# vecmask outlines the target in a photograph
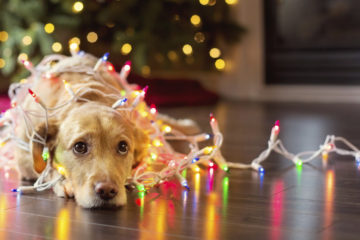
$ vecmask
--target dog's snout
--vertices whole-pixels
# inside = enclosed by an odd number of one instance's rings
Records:
[[[110,182],[98,182],[95,186],[95,191],[98,196],[102,199],[105,200],[109,200],[113,198],[117,195],[118,191],[118,189],[116,185]]]

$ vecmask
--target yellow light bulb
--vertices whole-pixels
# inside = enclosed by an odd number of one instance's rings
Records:
[[[2,58],[0,58],[0,69],[5,67],[6,63],[4,59]]]
[[[132,51],[132,47],[131,44],[127,43],[126,43],[124,44],[123,44],[121,48],[121,52],[123,55],[127,55],[128,54]]]
[[[72,9],[74,13],[78,13],[82,11],[84,7],[84,4],[82,2],[78,1],[74,3],[72,7]]]
[[[210,146],[206,147],[204,150],[204,154],[210,154],[214,149],[214,147]]]
[[[87,38],[88,42],[93,43],[94,43],[98,40],[98,36],[97,33],[93,32],[89,32],[87,35]]]
[[[162,128],[162,132],[163,131],[166,133],[168,133],[172,131],[172,128],[170,126],[166,125],[165,124]]]
[[[47,23],[44,27],[45,32],[49,34],[53,33],[55,29],[55,26],[51,23]]]
[[[198,166],[194,165],[193,170],[196,172],[200,172],[200,170],[201,170]]]
[[[215,58],[216,58],[220,57],[221,53],[221,51],[217,48],[214,48],[210,49],[209,53],[210,57]]]
[[[201,21],[201,20],[200,16],[195,14],[196,15],[192,15],[190,19],[190,22],[195,26],[196,26],[200,25]]]
[[[62,46],[61,43],[57,42],[56,42],[52,44],[52,50],[55,52],[59,52],[62,50]]]
[[[151,153],[150,156],[151,160],[154,161],[157,159],[157,155],[155,153]]]
[[[71,51],[75,51],[75,52],[79,51],[79,45],[76,43],[71,43],[69,46],[69,47]]]
[[[152,146],[159,147],[163,145],[161,141],[159,139],[154,139],[156,140],[153,140],[152,144],[154,145]]]
[[[69,40],[69,44],[75,43],[79,45],[80,45],[81,42],[79,38],[78,37],[74,37]]]
[[[57,170],[61,175],[65,176],[66,175],[66,171],[65,168],[61,166],[57,166]]]
[[[27,46],[31,44],[32,42],[32,38],[29,36],[27,35],[23,37],[22,41],[25,46]]]
[[[192,46],[188,44],[185,44],[182,49],[184,54],[187,55],[191,55],[193,51]]]
[[[224,70],[226,65],[225,61],[222,59],[218,59],[217,61],[216,59],[215,65],[216,69],[220,70]]]

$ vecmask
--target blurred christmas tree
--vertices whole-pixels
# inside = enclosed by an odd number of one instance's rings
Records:
[[[54,52],[68,54],[70,47],[75,51],[81,49],[99,56],[106,52],[111,52],[110,60],[116,63],[122,63],[128,59],[132,60],[136,72],[148,75],[151,70],[222,70],[226,64],[222,58],[222,46],[239,41],[244,32],[243,28],[232,19],[230,12],[232,4],[236,4],[237,0],[112,0],[85,0],[81,1],[67,0],[0,0],[0,66],[2,73],[6,76],[16,76],[18,80],[24,73],[22,68],[18,66],[17,61],[28,58],[37,63],[43,56]]]

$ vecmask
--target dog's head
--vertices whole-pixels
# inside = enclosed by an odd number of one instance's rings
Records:
[[[131,120],[131,115],[123,112],[119,112],[108,107],[92,102],[80,104],[76,107],[72,108],[61,121],[49,121],[47,135],[47,143],[52,160],[64,167],[66,171],[66,178],[72,185],[75,198],[78,204],[87,208],[106,206],[120,206],[126,203],[125,181],[130,176],[131,172],[132,166],[141,160],[146,153],[146,149],[148,145],[148,137]],[[34,142],[32,148],[34,163],[34,167],[37,172],[43,171],[45,165],[41,157],[43,146]],[[39,134],[46,132],[44,123],[36,129]]]

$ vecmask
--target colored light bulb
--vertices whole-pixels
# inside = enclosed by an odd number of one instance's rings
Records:
[[[29,87],[28,91],[33,98],[36,98],[36,95]]]
[[[297,167],[301,167],[303,164],[302,160],[298,159],[296,161],[296,165]]]
[[[155,114],[157,113],[157,110],[155,105],[153,104],[151,104],[150,109],[150,113],[154,115]]]
[[[101,57],[103,58],[101,58],[103,62],[107,61],[109,56],[109,52],[107,52]]]
[[[45,146],[42,153],[42,157],[45,162],[49,159],[49,149],[46,147]]]
[[[213,114],[214,113],[210,113],[210,122],[215,122],[216,120]]]
[[[145,191],[145,186],[143,184],[139,184],[135,187],[137,187],[138,191],[143,192]]]
[[[228,166],[225,164],[222,166],[222,169],[226,172],[230,171],[229,170]]]
[[[196,157],[197,158],[193,158],[192,163],[197,163],[195,162],[199,161],[200,158]]]
[[[264,173],[265,171],[263,167],[259,167],[258,171],[260,172],[258,173]]]
[[[214,149],[214,147],[210,146],[206,147],[204,149],[204,154],[210,154]]]

